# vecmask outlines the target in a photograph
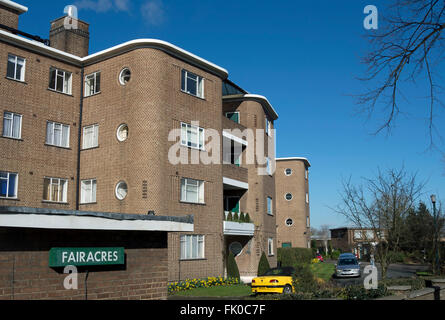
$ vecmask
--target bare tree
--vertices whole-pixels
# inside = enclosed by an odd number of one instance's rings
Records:
[[[445,27],[445,2],[441,0],[393,0],[385,11],[388,15],[378,17],[384,23],[379,23],[379,29],[370,38],[372,47],[371,52],[362,60],[368,67],[366,74],[361,80],[368,82],[378,81],[378,85],[372,85],[370,90],[358,96],[358,103],[364,106],[362,110],[370,116],[377,112],[376,108],[382,101],[383,105],[384,119],[375,132],[378,133],[385,129],[391,130],[397,117],[401,112],[400,101],[403,96],[401,90],[402,82],[419,80],[423,78],[427,85],[428,91],[425,95],[428,101],[425,108],[430,142],[430,148],[435,148],[434,137],[436,133],[440,139],[440,134],[435,125],[434,120],[436,106],[444,107],[439,98],[441,91],[439,75],[433,71],[443,59],[444,53],[444,43],[443,31]]]
[[[377,242],[376,251],[376,257],[382,268],[382,277],[385,278],[388,265],[389,265],[388,252],[391,250],[397,250],[401,236],[403,219],[407,215],[409,210],[414,208],[416,202],[424,186],[424,183],[417,183],[415,174],[409,175],[403,168],[399,170],[391,169],[384,172],[379,170],[377,176],[372,179],[364,178],[364,184],[356,186],[351,183],[351,179],[343,181],[342,202],[334,210],[341,214],[357,228],[373,231],[371,236],[367,232],[363,232],[364,240]]]

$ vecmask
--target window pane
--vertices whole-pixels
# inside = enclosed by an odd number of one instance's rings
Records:
[[[25,81],[24,80],[25,62],[26,61],[22,58],[17,58],[17,67],[16,74],[17,80]]]
[[[12,135],[12,114],[7,112],[4,113],[3,130],[3,136],[7,137],[11,137]]]
[[[7,186],[8,184],[7,173],[2,173],[4,172],[0,173],[0,197],[6,197],[7,195]]]
[[[184,92],[186,89],[186,84],[185,86],[186,82],[185,80],[186,78],[186,71],[184,70],[182,70],[181,77],[181,88]]]
[[[48,178],[44,178],[43,193],[43,200],[45,200],[49,201],[50,199],[50,181],[52,181]]]
[[[188,135],[188,145],[192,147],[197,147],[198,145],[198,137],[197,128],[195,127],[190,126],[187,131]]]
[[[191,76],[189,75],[188,74],[187,81],[187,92],[194,95],[197,95],[197,80],[189,77]]]
[[[90,75],[86,77],[85,84],[85,96],[89,96],[93,94],[94,94],[94,75]]]
[[[71,74],[67,72],[65,72],[64,75],[64,80],[63,84],[64,84],[63,92],[69,94],[71,94]]]
[[[21,135],[20,133],[21,129],[21,118],[23,118],[19,115],[15,114],[14,113],[13,120],[12,137],[15,138],[19,139]]]
[[[14,56],[9,55],[8,57],[7,72],[7,77],[10,78],[15,79],[15,71],[16,61],[16,57]]]
[[[62,125],[60,124],[55,123],[54,126],[54,135],[53,137],[54,141],[54,145],[59,146],[61,146],[62,130]]]
[[[91,180],[81,181],[81,198],[82,203],[87,203],[91,202]]]
[[[53,201],[59,202],[59,179],[51,179],[51,191],[50,200]]]
[[[204,94],[203,95],[204,91],[204,85],[203,87],[204,82],[203,78],[199,77],[198,78],[198,91],[197,95],[202,98],[203,98]]]
[[[65,92],[63,91],[64,87],[63,85],[64,83],[64,72],[61,71],[57,71],[56,78],[56,90],[60,92]]]
[[[10,173],[9,176],[9,184],[8,193],[8,197],[16,197],[16,193],[15,192],[16,186],[17,174],[14,174]]]
[[[92,183],[92,191],[91,200],[92,202],[96,202],[96,180],[93,180]]]
[[[62,146],[67,147],[69,147],[69,126],[65,125],[63,125],[62,128]]]
[[[50,122],[47,122],[47,134],[46,143],[49,144],[53,144],[54,142],[54,123]]]
[[[184,145],[188,145],[187,142],[187,126],[186,124],[182,124],[181,127],[181,144]]]
[[[100,91],[101,79],[101,75],[100,73],[96,73],[95,86],[94,94],[95,93],[101,92]]]
[[[56,88],[56,70],[54,69],[50,69],[50,79],[49,88],[55,90]]]
[[[186,192],[186,200],[190,202],[198,202],[198,187],[196,186],[191,185],[187,185]]]

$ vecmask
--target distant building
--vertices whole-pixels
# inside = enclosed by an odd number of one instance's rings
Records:
[[[366,258],[371,252],[372,248],[378,244],[378,237],[373,229],[347,227],[340,228],[330,229],[331,233],[331,244],[334,249],[339,249],[344,252],[351,252],[355,254],[359,259]]]

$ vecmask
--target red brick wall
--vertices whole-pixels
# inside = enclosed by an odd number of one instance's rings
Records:
[[[168,272],[167,235],[163,232],[120,232],[49,230],[35,230],[4,228],[0,228],[0,300],[71,299],[82,300],[86,298],[95,300],[110,299],[129,299],[133,300],[146,299],[167,299],[167,282]],[[79,267],[78,282],[78,290],[66,290],[62,284],[67,274],[63,274],[63,268],[48,268],[49,250],[53,247],[125,247],[126,264],[122,266],[88,266],[87,291],[85,285],[85,280],[87,275],[85,267]]]

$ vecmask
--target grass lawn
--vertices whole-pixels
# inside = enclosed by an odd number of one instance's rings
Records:
[[[335,271],[335,265],[331,263],[324,262],[322,263],[311,264],[311,267],[312,271],[317,278],[320,278],[328,282],[330,278],[331,278]]]
[[[217,286],[206,288],[196,288],[191,290],[183,291],[172,294],[172,295],[186,297],[240,297],[249,296],[251,293],[251,287],[243,284],[238,285],[222,286]]]

